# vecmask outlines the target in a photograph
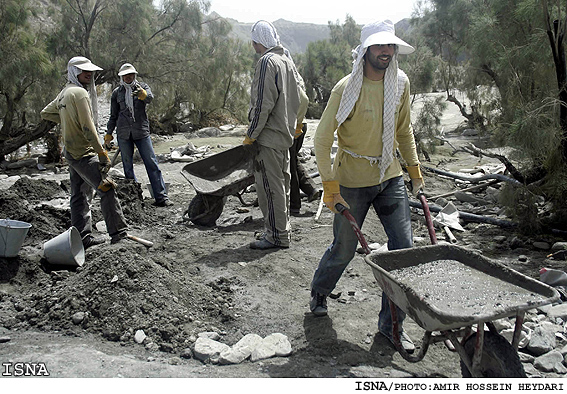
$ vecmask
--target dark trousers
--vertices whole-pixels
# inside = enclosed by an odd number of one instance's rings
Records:
[[[303,165],[298,160],[298,154],[303,144],[305,132],[295,139],[290,151],[290,170],[291,174],[290,197],[290,209],[295,209],[299,210],[301,206],[301,197],[300,192],[302,191],[308,196],[312,194],[316,191],[316,185],[307,173]]]

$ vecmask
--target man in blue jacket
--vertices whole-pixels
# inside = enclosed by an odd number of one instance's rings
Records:
[[[146,107],[154,98],[150,88],[146,83],[137,81],[137,71],[131,63],[126,63],[121,66],[118,74],[120,78],[120,86],[113,91],[111,98],[111,112],[107,127],[107,133],[104,138],[106,148],[110,149],[110,143],[113,139],[113,132],[116,128],[118,144],[120,149],[124,172],[126,178],[136,180],[133,165],[134,146],[136,146],[145,165],[155,201],[154,206],[163,207],[172,205],[167,194],[164,180],[155,155],[150,135],[150,129],[146,111]]]

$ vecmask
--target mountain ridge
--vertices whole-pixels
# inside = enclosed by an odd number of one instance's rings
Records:
[[[300,22],[294,22],[282,18],[271,22],[276,27],[282,43],[292,54],[303,53],[305,52],[309,43],[330,38],[330,30],[328,24],[319,24]],[[220,18],[224,19],[231,24],[232,30],[229,35],[234,38],[237,38],[243,41],[251,41],[250,32],[254,23],[250,23],[240,22],[231,18],[225,18],[215,12],[211,12],[208,16],[210,18]],[[396,31],[404,32],[409,29],[409,18],[401,20],[395,24]]]

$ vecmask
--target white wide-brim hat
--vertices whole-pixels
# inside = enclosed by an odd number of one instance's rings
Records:
[[[68,66],[74,66],[84,71],[98,71],[103,69],[99,67],[92,63],[88,58],[80,56],[78,56],[70,59],[68,63]]]
[[[124,63],[119,70],[118,75],[119,76],[121,76],[134,73],[137,74],[137,72],[133,65],[129,63]]]
[[[389,20],[385,20],[365,25],[362,29],[361,34],[361,39],[362,47],[365,49],[373,45],[381,45],[394,44],[398,46],[400,54],[410,54],[416,50],[410,45],[396,36],[393,22]]]

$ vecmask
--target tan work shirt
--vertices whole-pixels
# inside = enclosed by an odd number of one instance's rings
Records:
[[[92,110],[89,96],[87,90],[73,84],[68,83],[58,96],[41,111],[41,118],[61,124],[62,136],[63,142],[66,150],[74,159],[78,160],[86,156],[90,156],[104,151],[99,139],[93,119]]]
[[[382,153],[382,147],[384,88],[383,81],[373,81],[365,77],[363,81],[360,94],[355,106],[347,118],[337,130],[338,123],[336,117],[343,91],[348,81],[348,75],[340,81],[334,87],[317,129],[314,142],[317,164],[322,181],[338,180],[340,185],[353,188],[373,186],[380,184],[380,163],[372,163],[364,158],[354,157],[343,150],[345,149],[358,155],[373,157],[379,157]],[[406,81],[404,92],[396,109],[394,152],[397,148],[409,166],[419,165],[415,141],[410,121],[409,81]],[[396,157],[385,172],[383,181],[402,175],[402,168]],[[335,129],[338,137],[338,150],[333,165],[331,165],[331,148],[333,144]]]

